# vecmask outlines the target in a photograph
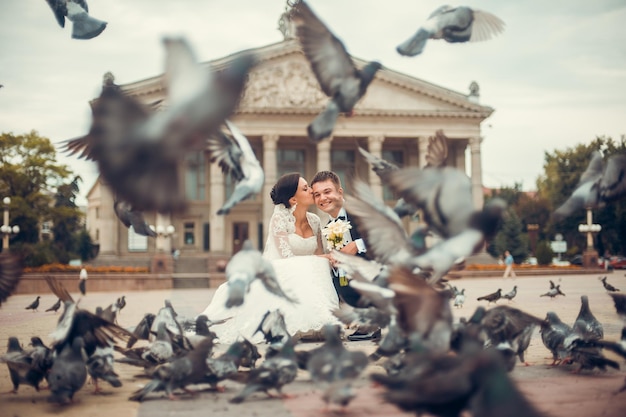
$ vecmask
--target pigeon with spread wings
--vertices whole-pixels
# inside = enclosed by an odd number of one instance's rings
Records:
[[[295,23],[297,37],[323,92],[331,99],[326,108],[319,114],[307,128],[309,138],[313,141],[318,142],[331,135],[340,112],[351,115],[354,107],[366,92],[376,73],[382,66],[377,62],[370,62],[358,70],[343,44],[313,12],[307,3],[301,0],[296,3],[291,11],[291,18]]]
[[[107,22],[96,19],[90,16],[86,0],[46,0],[52,10],[59,25],[64,28],[66,18],[73,23],[72,30],[72,38],[84,40],[91,39],[99,35],[107,27]]]

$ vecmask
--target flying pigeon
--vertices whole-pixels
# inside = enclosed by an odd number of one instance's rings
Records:
[[[294,348],[294,341],[290,337],[284,344],[279,352],[274,356],[264,361],[257,367],[251,370],[246,384],[242,390],[234,397],[230,399],[230,403],[241,403],[252,394],[259,391],[262,391],[269,395],[269,390],[275,389],[281,397],[285,396],[282,390],[284,386],[294,381],[297,375],[298,368]]]
[[[92,109],[93,119],[90,131],[86,136],[68,141],[65,148],[72,154],[79,154],[97,162],[102,177],[118,198],[125,201],[136,211],[183,212],[188,204],[184,189],[180,187],[181,159],[194,151],[203,151],[206,147],[208,137],[216,133],[224,122],[235,110],[244,87],[248,71],[254,64],[254,57],[248,54],[237,56],[221,71],[207,71],[205,67],[198,64],[187,41],[182,38],[165,38],[166,60],[165,80],[168,106],[165,110],[150,114],[150,110],[123,92],[111,80],[107,80]]]
[[[594,151],[591,157],[591,161],[582,175],[574,191],[560,207],[555,210],[552,217],[556,220],[559,221],[570,216],[575,212],[580,212],[587,208],[597,208],[602,206],[607,203],[620,199],[626,194],[626,155],[613,155],[608,158],[605,165],[602,155],[599,151]]]
[[[494,292],[477,298],[477,302],[483,300],[488,301],[488,304],[492,303],[497,303],[498,300],[502,297],[501,290],[502,289],[498,289],[498,290]]]
[[[252,149],[248,140],[232,122],[226,120],[225,123],[230,132],[230,136],[221,131],[209,137],[208,141],[207,148],[211,153],[211,161],[219,164],[223,172],[231,176],[236,182],[235,188],[229,198],[217,212],[218,215],[228,214],[233,207],[240,202],[251,197],[259,192],[263,187],[265,175],[262,168]]]
[[[311,141],[318,142],[331,135],[338,117],[340,113],[352,114],[354,106],[365,94],[377,71],[383,67],[377,62],[370,62],[358,70],[343,44],[313,12],[306,1],[298,1],[291,10],[291,18],[295,23],[297,37],[323,92],[331,99],[325,108],[306,129]]]
[[[255,279],[260,279],[266,289],[274,295],[284,298],[293,303],[299,302],[285,293],[281,288],[276,278],[274,269],[271,263],[262,256],[262,253],[255,249],[250,240],[246,240],[243,244],[242,249],[233,256],[228,263],[225,270],[226,277],[228,281],[228,297],[226,303],[227,308],[239,306],[243,304],[245,295],[249,290],[251,282]]]
[[[65,25],[65,17],[73,23],[72,32],[72,38],[84,40],[91,39],[99,35],[107,27],[107,22],[102,21],[94,18],[89,15],[88,6],[86,0],[46,0],[53,12],[59,25],[63,28]]]
[[[132,348],[135,343],[139,340],[150,340],[150,330],[156,316],[152,313],[146,313],[139,323],[135,327],[133,331],[133,335],[129,339],[126,346],[128,348]]]
[[[151,237],[156,237],[157,233],[149,226],[141,212],[134,210],[130,204],[124,201],[115,198],[114,205],[114,211],[116,215],[125,227],[129,228],[132,226],[134,232],[139,235]]]
[[[26,384],[32,386],[39,392],[39,384],[43,379],[49,368],[49,362],[46,367],[42,357],[37,361],[36,351],[24,351],[19,342],[18,337],[9,337],[7,345],[7,352],[0,356],[0,363],[6,363],[9,370],[10,377],[13,387],[12,393],[17,393],[20,384]]]
[[[505,299],[509,300],[509,303],[517,294],[517,285],[515,285],[511,291],[507,293],[502,295],[502,298]]]
[[[22,268],[20,267],[18,257],[9,253],[3,252],[0,255],[0,306],[13,292],[17,286],[22,274]]]
[[[85,362],[87,357],[84,348],[83,338],[79,336],[73,339],[70,343],[64,344],[62,349],[56,355],[49,373],[47,379],[51,393],[48,400],[55,403],[64,404],[71,402],[75,393],[82,388],[86,381],[87,375],[87,371]]]
[[[609,283],[607,281],[607,277],[605,276],[601,278],[602,283],[605,289],[610,292],[618,292],[621,291]]]
[[[51,307],[45,310],[46,312],[53,311],[56,313],[61,306],[61,299],[58,299]]]
[[[415,56],[421,54],[428,39],[443,39],[449,43],[466,42],[475,42],[488,40],[493,36],[503,32],[505,24],[501,19],[490,13],[464,6],[454,7],[446,5],[440,7],[433,12],[413,36],[401,44],[396,49],[398,53],[405,56]]]
[[[24,309],[28,309],[33,310],[33,312],[37,311],[40,301],[39,301],[41,297],[39,296],[37,296],[35,300]]]

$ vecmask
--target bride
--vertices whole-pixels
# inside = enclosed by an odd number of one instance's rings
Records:
[[[218,336],[221,343],[230,344],[242,335],[258,343],[263,339],[260,333],[253,337],[263,315],[269,310],[280,309],[284,316],[289,334],[305,337],[317,337],[325,324],[339,322],[330,311],[338,306],[338,297],[331,280],[329,260],[323,249],[320,217],[306,210],[314,203],[311,189],[298,172],[282,175],[272,189],[270,195],[275,206],[273,214],[270,220],[268,236],[263,254],[265,258],[270,260],[275,270],[278,282],[283,290],[298,302],[292,303],[267,291],[259,280],[254,280],[250,286],[250,290],[245,296],[243,305],[226,309],[225,304],[228,294],[228,283],[222,284],[217,290],[211,302],[204,312],[212,321],[232,317],[226,322],[211,328]]]

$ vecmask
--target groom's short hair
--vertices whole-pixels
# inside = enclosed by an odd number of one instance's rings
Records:
[[[321,171],[316,173],[311,182],[310,186],[318,182],[321,182],[329,180],[334,183],[337,189],[341,189],[341,182],[339,176],[335,172],[329,171]]]

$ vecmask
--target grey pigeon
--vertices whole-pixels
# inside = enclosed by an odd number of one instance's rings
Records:
[[[601,278],[601,279],[603,286],[607,291],[612,292],[618,292],[621,291],[609,283],[607,281],[607,277],[605,276]]]
[[[152,313],[146,313],[139,323],[135,327],[133,331],[133,335],[129,339],[126,346],[127,348],[131,348],[138,340],[150,340],[150,330],[155,319],[156,315]]]
[[[599,151],[594,151],[591,157],[591,161],[582,175],[576,187],[572,193],[562,205],[556,209],[553,214],[553,218],[558,221],[568,217],[577,212],[581,212],[585,209],[589,208],[593,209],[601,207],[605,204],[622,198],[626,193],[626,181],[625,177],[626,169],[626,155],[613,155],[607,159],[605,165],[602,155]]]
[[[255,368],[257,360],[261,358],[259,351],[256,345],[246,338],[243,338],[243,347],[244,349],[241,355],[240,367],[245,367],[251,369]]]
[[[541,327],[541,335],[542,341],[548,350],[552,353],[553,359],[552,365],[559,363],[567,357],[567,351],[565,345],[565,339],[573,334],[572,329],[567,324],[563,323],[555,312],[548,312],[546,316],[546,322]]]
[[[206,360],[207,371],[204,377],[204,382],[210,384],[211,388],[218,391],[224,391],[224,388],[217,385],[222,381],[237,374],[237,372],[247,348],[245,341],[236,341],[228,347],[227,351],[216,358],[207,357]]]
[[[488,301],[488,304],[492,303],[497,303],[497,302],[502,296],[501,291],[503,291],[499,288],[498,290],[494,292],[477,298],[477,302],[483,300]]]
[[[294,347],[294,341],[290,337],[284,344],[279,352],[274,356],[264,361],[257,367],[251,370],[245,386],[236,396],[230,399],[230,403],[241,403],[251,395],[256,392],[262,391],[269,395],[269,391],[272,389],[276,390],[281,397],[285,396],[282,391],[284,386],[294,381],[297,375],[298,369]]]
[[[87,359],[86,363],[88,372],[94,384],[94,393],[102,392],[97,381],[101,379],[107,382],[112,386],[117,388],[122,386],[119,376],[114,369],[114,351],[113,347],[102,348],[98,347],[91,356]]]
[[[68,141],[66,147],[71,154],[80,153],[87,158],[97,161],[100,173],[117,197],[125,201],[137,211],[180,212],[185,210],[188,203],[184,190],[180,186],[181,167],[185,165],[181,160],[191,152],[205,150],[207,143],[207,138],[217,132],[226,119],[234,112],[244,87],[248,71],[254,64],[254,57],[245,53],[237,56],[221,71],[208,71],[197,62],[186,40],[182,38],[165,38],[164,42],[166,53],[166,64],[165,77],[168,107],[162,111],[150,114],[149,110],[134,99],[126,95],[111,80],[104,85],[100,96],[93,105],[93,118],[90,132],[84,137]]]
[[[390,315],[374,306],[366,308],[352,308],[344,306],[332,310],[333,315],[339,319],[342,323],[356,327],[362,332],[369,333],[375,331],[380,328],[386,327],[390,321]]]
[[[623,294],[609,293],[614,302],[615,308],[618,315],[625,323],[626,325],[626,294]]]
[[[57,299],[57,301],[49,308],[45,310],[47,312],[52,311],[56,313],[61,306],[61,299]]]
[[[340,412],[343,412],[348,405],[356,396],[356,392],[353,385],[354,380],[344,379],[330,383],[322,393],[322,398],[326,405],[326,411],[331,411],[330,407],[332,404],[336,404],[340,406]]]
[[[10,377],[13,387],[12,393],[17,393],[20,384],[26,384],[32,386],[39,392],[39,384],[43,379],[50,366],[43,366],[43,358],[39,361],[34,351],[25,351],[21,346],[17,337],[9,337],[7,345],[7,352],[0,356],[0,363],[6,363],[9,370]]]
[[[86,0],[46,0],[51,8],[55,16],[58,23],[61,27],[65,27],[65,17],[73,23],[72,32],[72,38],[85,40],[94,38],[100,34],[107,26],[107,22],[96,19],[90,16]]]
[[[453,304],[455,308],[456,307],[462,308],[465,301],[465,290],[463,287],[459,293],[455,295]]]
[[[147,223],[142,213],[133,209],[132,205],[122,200],[116,199],[114,202],[114,211],[116,215],[125,227],[129,228],[132,226],[133,230],[135,233],[143,236],[156,237],[157,233]]]
[[[619,341],[600,340],[590,341],[584,344],[585,346],[594,347],[598,347],[609,350],[619,355],[626,360],[626,327],[623,327],[621,333],[621,337]]]
[[[254,279],[260,279],[266,289],[273,294],[283,298],[293,303],[299,302],[285,293],[281,288],[276,278],[275,272],[271,263],[262,256],[262,253],[254,248],[250,240],[246,240],[243,244],[242,249],[233,256],[228,263],[225,270],[226,277],[228,281],[228,295],[225,306],[228,308],[239,306],[243,304],[245,295],[249,291],[250,285]]]
[[[298,1],[291,10],[291,18],[295,23],[297,37],[323,92],[330,98],[328,105],[313,121],[308,127],[307,131],[310,139],[317,142],[331,135],[338,117],[340,113],[352,114],[354,107],[366,92],[376,73],[382,66],[377,62],[369,62],[361,69],[357,69],[352,59],[343,44],[313,12],[306,1]]]
[[[6,252],[0,253],[0,306],[13,292],[17,286],[22,274],[22,269],[20,265],[18,257]]]
[[[204,379],[208,369],[206,361],[213,347],[213,342],[212,338],[207,338],[194,349],[190,351],[183,356],[177,358],[156,368],[152,374],[152,380],[142,388],[134,392],[128,399],[141,402],[150,394],[156,392],[164,391],[170,399],[176,399],[173,392],[177,389],[185,389],[188,385],[204,383]]]
[[[503,31],[504,27],[504,22],[493,14],[464,6],[454,7],[446,5],[440,7],[433,12],[413,36],[401,44],[396,49],[401,55],[410,56],[415,56],[421,53],[428,39],[443,39],[450,43],[465,42],[474,42],[487,40]]]
[[[260,332],[264,335],[264,339],[269,345],[266,350],[265,355],[266,358],[271,358],[281,351],[285,343],[292,338],[292,335],[288,332],[283,314],[279,309],[270,311],[269,309],[263,316],[254,334]]]
[[[600,323],[592,313],[590,309],[588,296],[582,294],[581,299],[581,306],[577,317],[573,326],[573,331],[582,337],[582,339],[586,341],[603,339],[604,335],[602,323]]]
[[[226,173],[236,181],[235,187],[229,198],[217,212],[218,215],[228,214],[233,207],[240,202],[251,197],[259,192],[263,187],[265,175],[262,168],[252,149],[248,140],[232,122],[226,120],[225,123],[231,134],[227,135],[220,131],[215,135],[209,137],[207,147],[211,152],[211,161],[218,163],[224,173]]]
[[[515,285],[511,291],[502,295],[502,298],[505,299],[509,300],[509,302],[513,300],[513,298],[515,298],[517,294],[517,285]]]
[[[390,316],[390,322],[387,328],[387,332],[382,337],[375,351],[368,357],[373,361],[380,359],[381,356],[390,357],[397,354],[407,347],[408,341],[405,333],[399,325],[396,315],[395,314]]]
[[[37,296],[35,300],[26,307],[24,308],[28,310],[29,309],[33,311],[33,312],[37,311],[38,307],[39,307],[40,301],[39,301],[41,297],[39,296]]]
[[[65,344],[63,348],[57,353],[47,378],[51,394],[48,400],[55,403],[64,404],[71,402],[75,393],[82,388],[86,381],[87,377],[87,371],[85,363],[87,358],[84,348],[83,338],[79,336],[73,339],[71,343]]]
[[[565,295],[560,289],[560,285],[561,284],[557,285],[553,288],[549,289],[548,292],[545,293],[540,295],[540,297],[549,297],[552,299],[559,295],[565,296]]]
[[[126,302],[125,295],[123,295],[117,299],[115,304],[117,308],[117,312],[119,313],[126,305]]]

